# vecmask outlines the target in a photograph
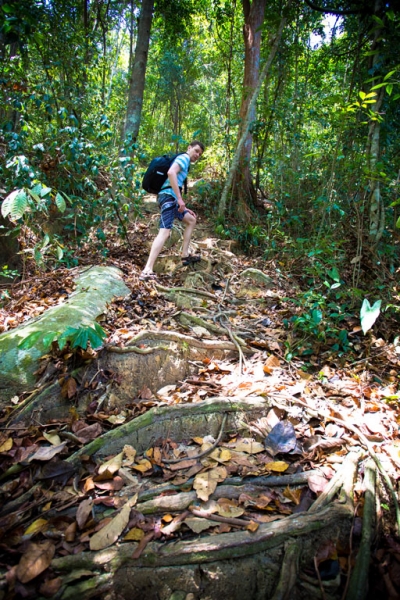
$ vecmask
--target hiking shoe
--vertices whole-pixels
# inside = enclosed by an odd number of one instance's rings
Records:
[[[183,257],[182,259],[182,263],[184,267],[185,266],[193,264],[201,261],[201,256],[199,255],[188,255],[187,257]]]
[[[156,274],[154,273],[142,272],[139,277],[139,280],[143,281],[147,281],[156,280],[157,278]]]

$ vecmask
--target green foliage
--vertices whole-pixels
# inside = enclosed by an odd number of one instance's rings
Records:
[[[69,343],[72,349],[79,348],[86,350],[88,343],[94,349],[101,347],[106,336],[104,329],[96,321],[92,325],[82,326],[78,328],[68,327],[64,332],[47,332],[44,336],[42,331],[36,331],[29,335],[22,341],[18,345],[19,348],[27,350],[33,347],[40,341],[44,350],[48,350],[55,341],[60,351]]]
[[[35,213],[42,213],[48,215],[51,205],[54,204],[60,212],[64,212],[66,208],[66,199],[58,192],[54,193],[50,188],[37,181],[34,181],[34,186],[30,188],[17,189],[10,193],[3,201],[1,207],[1,213],[3,217],[9,217],[11,221],[15,222],[22,218],[28,211],[35,219]],[[68,196],[65,196],[69,201]]]
[[[4,265],[0,271],[0,276],[11,279],[16,279],[14,278],[18,277],[19,273],[17,270],[9,269],[10,268],[6,265]]]
[[[310,290],[301,294],[295,299],[288,299],[295,303],[300,309],[300,314],[294,316],[285,324],[288,328],[292,326],[294,331],[303,336],[294,344],[288,343],[286,357],[289,361],[295,355],[306,357],[318,352],[318,346],[323,345],[327,347],[331,353],[336,353],[340,356],[350,350],[351,346],[346,323],[353,315],[350,305],[350,298],[340,292],[330,292],[323,294],[315,290]]]
[[[249,224],[244,226],[234,224],[229,226],[221,223],[215,227],[216,233],[225,239],[235,240],[242,251],[248,254],[250,254],[257,250],[262,248],[265,242],[267,235],[266,231],[262,226],[257,224],[253,225]]]

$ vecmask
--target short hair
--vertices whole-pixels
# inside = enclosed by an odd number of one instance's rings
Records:
[[[197,140],[193,140],[189,145],[189,147],[199,146],[201,149],[203,153],[205,148],[205,147],[203,143]]]

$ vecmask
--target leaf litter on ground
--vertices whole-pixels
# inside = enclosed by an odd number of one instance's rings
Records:
[[[297,359],[289,365],[284,361],[287,330],[283,323],[295,313],[293,307],[286,300],[294,281],[281,277],[280,289],[255,292],[254,300],[237,305],[229,326],[252,333],[244,338],[255,354],[246,359],[246,372],[240,372],[237,361],[205,360],[192,377],[156,392],[143,387],[134,405],[112,413],[98,404],[114,377],[112,373],[98,373],[91,383],[81,384],[68,374],[77,355],[91,361],[98,355],[81,350],[43,357],[38,374],[43,382],[58,377],[65,396],[76,401],[90,390],[94,397],[85,417],[71,411],[71,418],[44,427],[40,424],[0,431],[1,496],[3,505],[0,515],[2,562],[8,566],[8,584],[29,599],[37,593],[31,587],[33,581],[47,597],[57,592],[61,583],[48,569],[53,556],[61,556],[130,541],[139,542],[137,557],[151,539],[166,540],[211,532],[216,535],[241,527],[253,532],[259,525],[308,508],[334,475],[351,447],[361,444],[351,431],[331,420],[335,418],[359,428],[371,443],[393,481],[399,480],[400,450],[397,434],[400,420],[398,382],[399,348],[371,335],[367,346],[355,325],[351,358],[338,360],[325,353],[325,365],[319,348],[307,359]],[[182,442],[168,439],[138,455],[132,446],[98,464],[86,457],[78,471],[65,460],[73,451],[105,432],[161,403],[197,402],[218,395],[245,398],[260,395],[272,399],[272,406],[266,415],[254,422],[243,423],[243,430],[223,440],[210,454],[197,460],[196,455],[214,442],[206,437]],[[137,288],[137,272],[132,273],[132,263],[144,253],[139,244],[132,256],[122,254],[116,247],[110,254],[109,262],[123,269],[132,288],[132,298],[114,300],[102,322],[110,343],[124,347],[135,334],[154,323],[179,331],[180,326],[174,317],[177,307],[154,289]],[[6,331],[43,312],[74,291],[74,269],[41,274],[41,281],[14,286],[8,305],[0,309],[0,331]],[[397,542],[388,529],[385,543],[374,556],[376,570],[389,563],[393,582],[399,569]],[[258,487],[251,482],[258,477],[281,477],[312,470],[307,484]],[[319,550],[317,564],[333,559],[335,548],[325,554]],[[256,263],[235,258],[237,271]],[[11,400],[10,411],[29,394]],[[231,281],[232,293],[240,292],[240,283]],[[345,571],[349,556],[338,556]],[[174,465],[163,461],[183,459]],[[236,478],[242,485],[228,483]]]

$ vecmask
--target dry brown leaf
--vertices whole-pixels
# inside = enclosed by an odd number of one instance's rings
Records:
[[[283,495],[297,505],[301,504],[300,503],[300,498],[302,493],[302,489],[301,488],[295,489],[290,489],[288,485],[283,492]]]
[[[210,453],[209,457],[218,462],[225,463],[231,460],[232,456],[230,451],[226,448],[217,448],[211,453]]]
[[[62,387],[61,391],[61,395],[65,398],[71,399],[76,393],[77,391],[77,384],[76,380],[72,377],[69,377],[65,382]]]
[[[131,468],[143,473],[151,469],[153,467],[152,466],[151,462],[146,459],[142,459],[136,464],[131,465]]]
[[[211,528],[209,527],[214,527],[219,526],[219,523],[205,518],[197,517],[189,517],[184,520],[184,522],[192,531],[196,533],[200,533],[205,530]]]
[[[124,465],[127,466],[131,464],[135,461],[135,459],[137,452],[131,445],[127,444],[123,446],[124,461]]]
[[[6,452],[10,450],[13,446],[13,440],[12,438],[8,438],[1,444],[0,449],[0,453]]]
[[[173,464],[175,463],[168,464],[168,468],[172,471],[174,471],[188,468],[192,467],[197,464],[195,463],[198,462],[194,459],[186,459],[188,460],[183,460],[178,463]],[[136,467],[135,466],[134,464],[132,468]]]
[[[66,447],[67,442],[63,442],[57,446],[44,446],[39,448],[33,455],[29,457],[28,461],[30,462],[34,460],[48,461],[61,452]]]
[[[144,535],[145,535],[143,530],[135,527],[130,530],[124,537],[124,541],[139,541],[143,539]]]
[[[218,509],[217,513],[221,516],[234,518],[239,517],[244,514],[245,510],[244,508],[240,507],[233,501],[226,498],[222,498],[217,501]]]
[[[203,438],[201,437],[194,437],[192,438],[194,442],[200,445],[204,444],[203,443]]]
[[[248,525],[246,527],[247,530],[251,532],[255,532],[259,528],[259,524],[254,521],[250,521]]]
[[[56,432],[52,432],[48,431],[50,432],[43,432],[43,437],[50,443],[55,446],[57,446],[61,444],[62,443],[60,438],[58,434]]]
[[[85,494],[86,493],[95,488],[95,485],[92,477],[88,477],[85,482],[83,490]]]
[[[85,444],[95,439],[102,434],[102,428],[100,424],[96,422],[91,425],[85,426],[79,429],[80,430],[75,433],[80,442]]]
[[[254,454],[265,451],[264,445],[260,443],[255,441],[251,438],[243,438],[236,442],[233,447],[236,451],[240,452],[244,452],[248,454]]]
[[[311,490],[315,493],[319,493],[323,491],[328,482],[328,480],[324,477],[317,475],[311,475],[308,479],[308,485]]]
[[[46,519],[40,518],[36,520],[24,531],[24,536],[32,536],[39,532],[40,532],[46,529],[48,525],[48,521]]]
[[[55,553],[55,544],[49,540],[43,542],[38,544],[31,542],[22,556],[16,570],[16,576],[23,584],[27,583],[36,577],[46,569],[49,567]]]
[[[104,463],[99,467],[98,471],[99,475],[106,474],[106,473],[112,475],[118,471],[122,467],[123,451],[117,455]]]
[[[80,530],[83,528],[86,522],[89,515],[91,514],[93,505],[93,498],[87,498],[80,503],[76,513],[76,521]]]
[[[223,481],[227,476],[227,471],[224,466],[220,466],[205,472],[197,474],[194,480],[193,487],[196,491],[198,497],[202,500],[207,501],[210,495],[214,492],[216,488],[218,483]]]
[[[161,451],[159,447],[155,447],[154,450],[153,455],[153,459],[155,464],[160,465],[162,462],[162,455]]]
[[[131,509],[131,503],[128,501],[117,515],[99,531],[94,534],[90,539],[89,546],[92,551],[101,550],[115,543],[129,522],[129,517]]]
[[[60,588],[62,584],[62,577],[56,577],[58,578],[48,579],[41,584],[39,590],[40,594],[46,598],[50,598],[55,595]]]
[[[65,529],[64,533],[65,541],[70,543],[74,541],[75,539],[77,527],[77,522],[73,522]]]
[[[266,361],[263,368],[264,372],[268,374],[271,374],[273,370],[280,367],[280,362],[278,358],[272,354],[271,354]]]
[[[286,471],[289,466],[289,464],[283,461],[275,461],[273,462],[267,463],[265,464],[265,468],[270,471],[278,472],[282,472]]]

